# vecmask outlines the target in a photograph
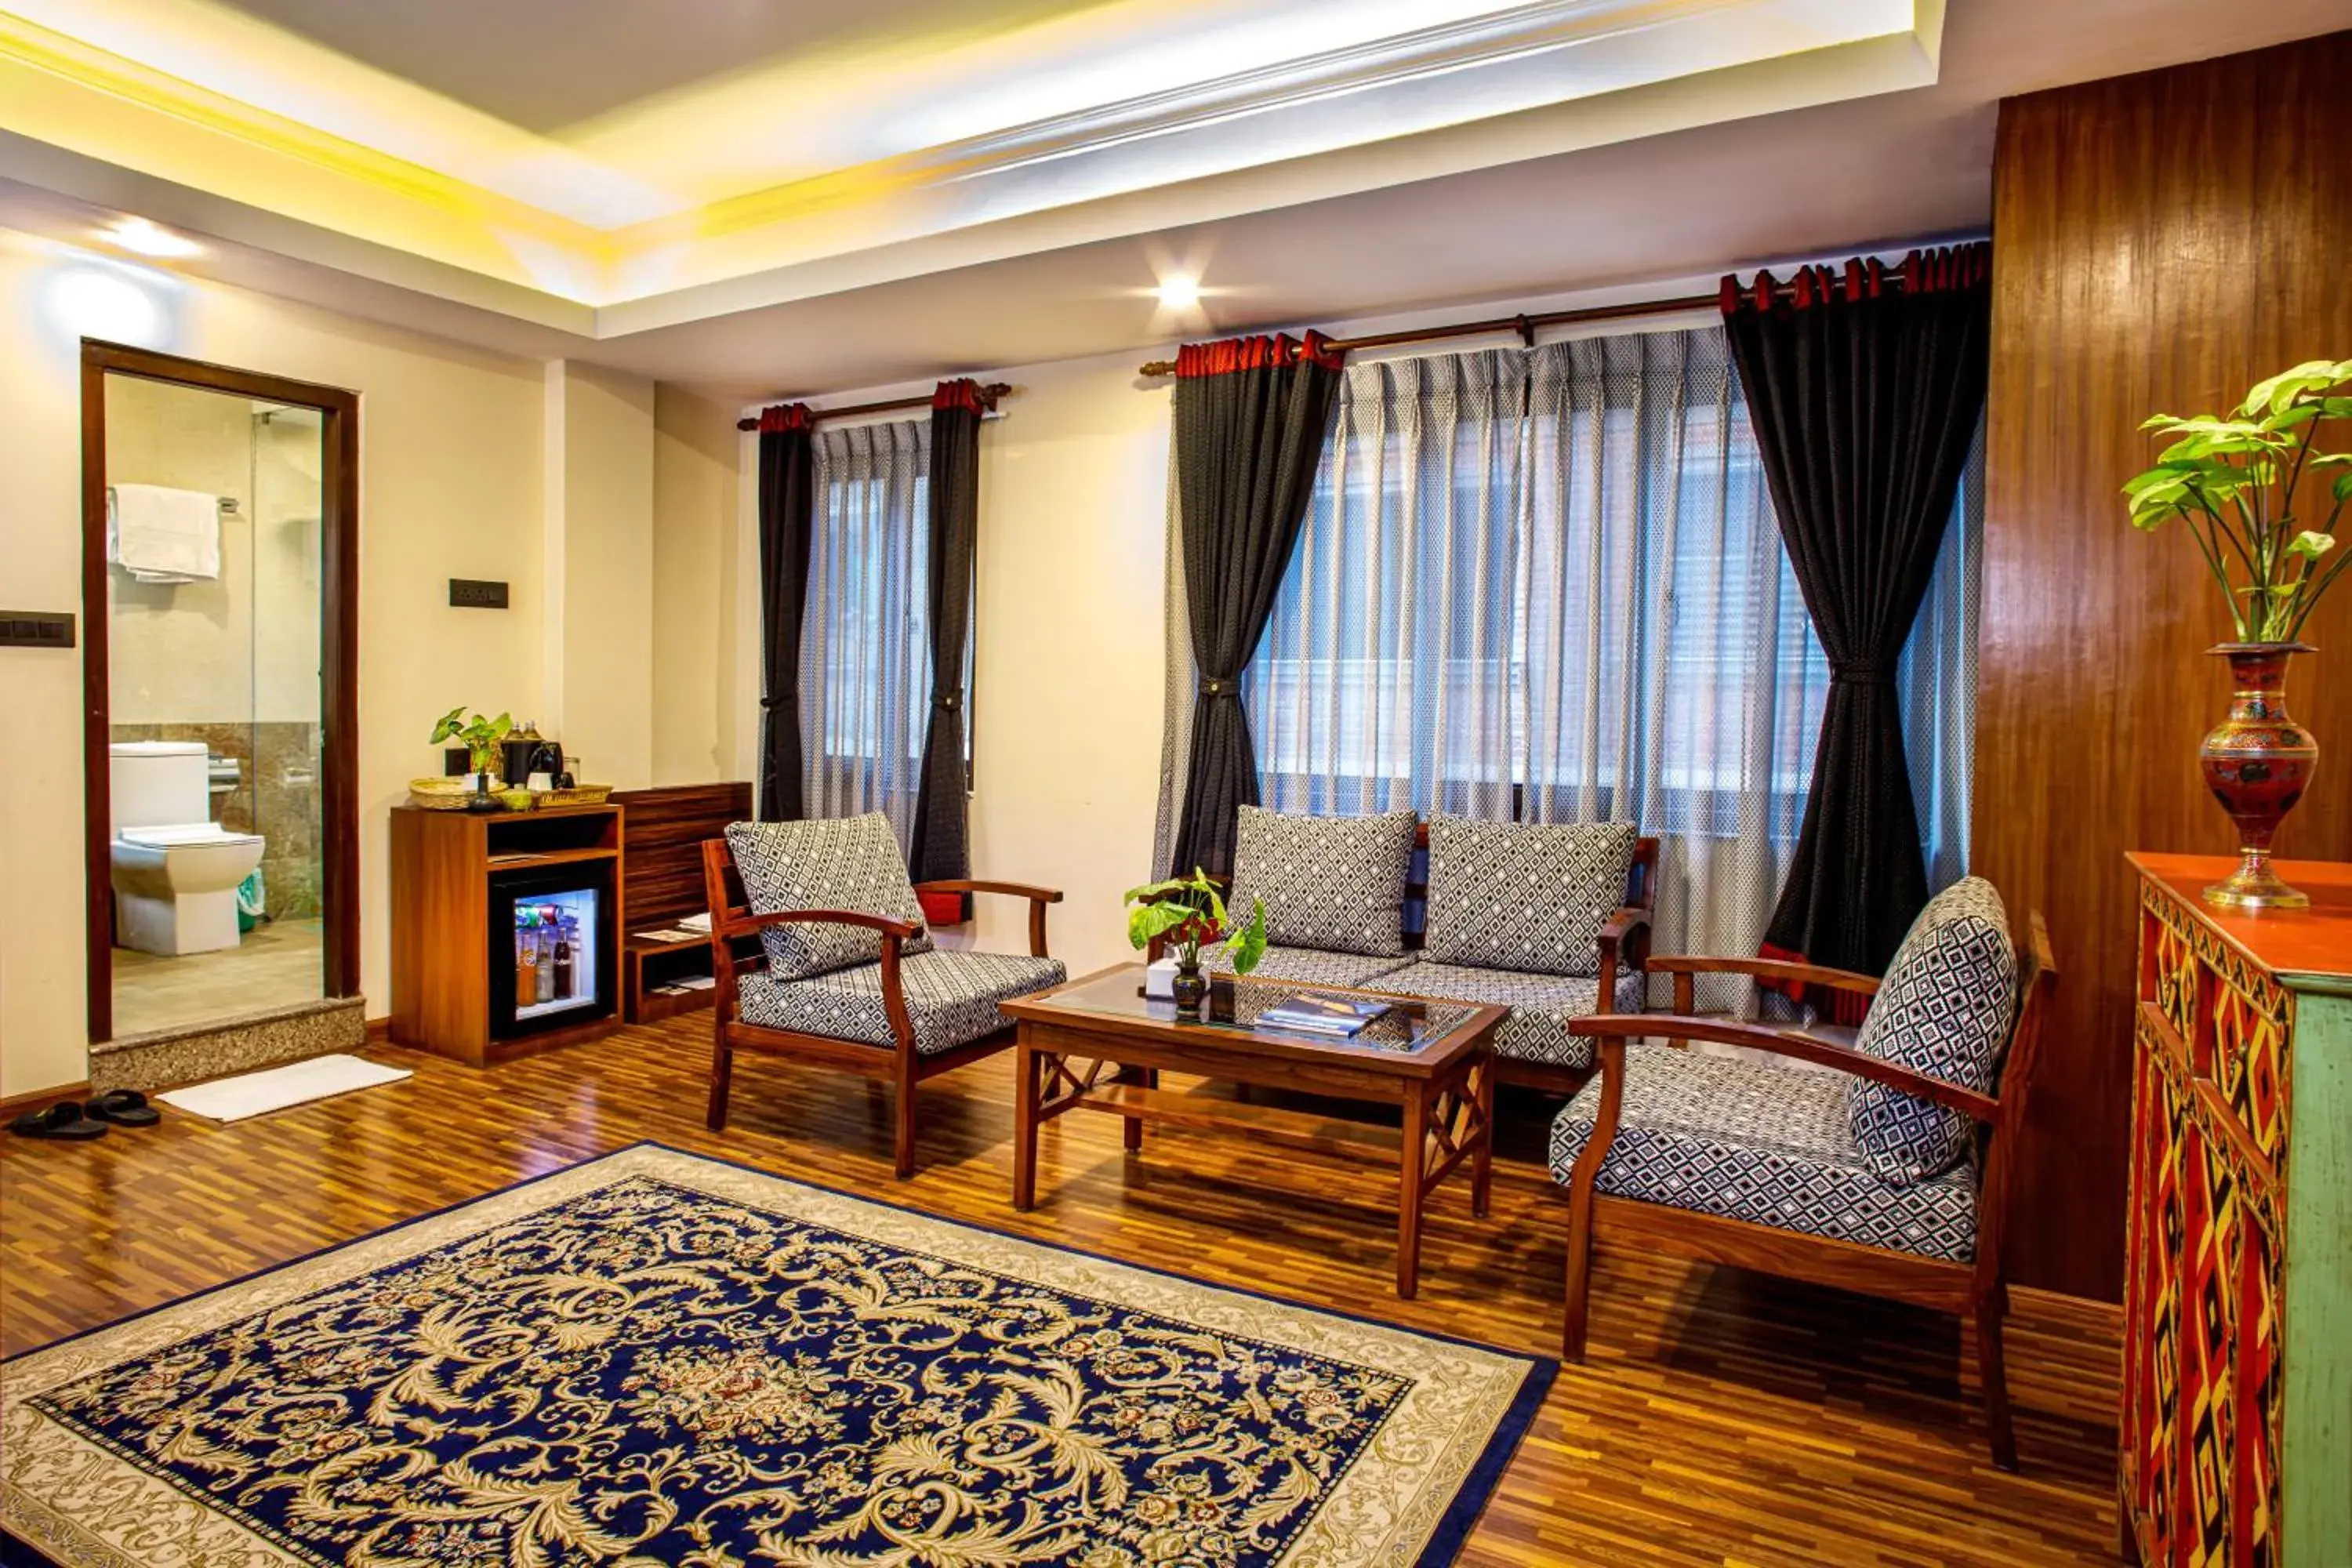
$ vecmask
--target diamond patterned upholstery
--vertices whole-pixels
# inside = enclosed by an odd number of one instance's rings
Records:
[[[1990,881],[1970,876],[1933,898],[1906,934],[1864,1017],[1853,1048],[1933,1078],[1987,1093],[1993,1093],[2018,1000],[2019,966],[2002,901]],[[1974,1123],[1963,1113],[1875,1082],[1848,1077],[1846,1104],[1853,1136],[1881,1177],[1895,1184],[1924,1181],[1956,1165],[1969,1147]]]
[[[1591,1041],[1569,1032],[1568,1020],[1597,1013],[1598,980],[1591,977],[1542,974],[1423,962],[1384,974],[1369,983],[1369,988],[1394,994],[1503,1005],[1512,1009],[1493,1037],[1493,1048],[1499,1057],[1574,1068],[1589,1067],[1593,1059]],[[1647,976],[1635,970],[1620,974],[1612,1012],[1642,1012]]]
[[[1977,1231],[1977,1177],[1969,1163],[1906,1185],[1883,1180],[1849,1129],[1843,1074],[1801,1073],[1633,1041],[1627,1046],[1620,1125],[1597,1180],[1598,1192],[1786,1230],[1962,1263],[1973,1260]],[[1591,1131],[1602,1086],[1597,1077],[1564,1109],[1553,1125],[1549,1159],[1555,1180],[1566,1184]]]
[[[1439,815],[1430,821],[1425,955],[1431,962],[1564,975],[1594,975],[1598,965],[1597,940],[1601,928],[1622,902],[1639,832],[1631,823],[1532,824],[1478,820]]]
[[[930,950],[903,957],[898,972],[919,1055],[936,1055],[980,1038],[1012,1022],[997,1010],[999,1002],[1061,984],[1067,974],[1061,960],[951,950]],[[787,983],[756,970],[739,978],[740,1017],[747,1024],[896,1048],[896,1044],[881,990],[879,961]]]
[[[1381,977],[1400,969],[1407,961],[1403,958],[1325,951],[1312,948],[1268,946],[1250,978],[1271,981],[1376,989],[1384,988]],[[1202,949],[1202,961],[1204,972],[1228,975],[1234,972],[1228,944],[1219,943]]]
[[[1293,948],[1395,958],[1403,952],[1402,910],[1418,818],[1412,809],[1360,817],[1314,816],[1244,806],[1239,809],[1234,877],[1228,906],[1237,919],[1244,919],[1255,897],[1265,900],[1269,942]]]
[[[884,814],[876,812],[847,818],[730,824],[724,832],[752,913],[824,910],[878,915],[923,926],[924,915],[907,872],[904,856]],[[881,937],[870,930],[835,924],[807,923],[768,926],[761,931],[771,973],[781,982],[800,980],[879,959]],[[903,955],[927,952],[933,946],[927,931],[919,931],[900,946]]]

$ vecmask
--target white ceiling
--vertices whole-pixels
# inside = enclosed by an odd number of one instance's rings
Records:
[[[592,308],[279,214],[20,132],[0,98],[1,223],[47,235],[83,237],[100,213],[136,211],[197,234],[207,246],[185,268],[519,353],[577,357],[689,384],[729,398],[812,393],[1151,345],[1209,331],[1588,290],[1985,229],[1995,103],[2001,96],[2329,31],[2346,21],[2343,0],[2286,0],[2231,13],[2225,40],[2202,0],[1952,0],[1928,86],[1825,94],[1809,56],[1777,57],[1375,141],[1376,125],[1332,150],[1150,184],[805,259],[780,285],[774,268]],[[352,0],[243,0],[243,10],[299,26],[310,40],[413,72],[417,89],[591,144],[579,129],[654,120],[687,97],[730,92],[784,61],[914,46],[960,14],[1051,28],[1126,7],[1051,3],[991,7],[938,0],[867,0],[855,25],[811,23],[807,8],[716,0],[714,37],[630,50],[633,0],[509,0],[492,6],[437,0],[393,10]],[[478,57],[527,55],[516,19],[562,12],[576,23],[525,70],[482,72]],[[1208,294],[1200,311],[1171,319],[1149,295],[1155,279],[1173,269],[1197,273]],[[1276,15],[1286,3],[1233,4],[1202,9]]]

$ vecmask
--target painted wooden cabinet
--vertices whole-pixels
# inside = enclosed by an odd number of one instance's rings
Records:
[[[2126,1548],[2152,1568],[2336,1568],[2352,1563],[2352,864],[2282,863],[2282,874],[2314,900],[2309,911],[2245,914],[2210,909],[2200,895],[2232,864],[2221,858],[2134,854],[2138,881],[2138,958],[2119,1479]]]

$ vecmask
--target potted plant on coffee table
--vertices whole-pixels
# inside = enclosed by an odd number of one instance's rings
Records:
[[[1267,945],[1264,899],[1255,899],[1253,914],[1246,926],[1234,927],[1217,885],[1197,868],[1192,874],[1130,889],[1122,896],[1129,906],[1129,935],[1132,947],[1146,951],[1156,938],[1167,938],[1178,963],[1172,995],[1180,1011],[1198,1016],[1208,994],[1209,984],[1199,965],[1202,946],[1230,938],[1234,973],[1246,975],[1256,967]]]
[[[2270,865],[2270,845],[2280,822],[2304,794],[2319,755],[2315,739],[2287,714],[2283,699],[2284,674],[2293,654],[2315,651],[2298,639],[2311,611],[2352,560],[2352,550],[2339,550],[2335,530],[2352,494],[2352,453],[2316,450],[2322,426],[2352,417],[2352,360],[2305,362],[2255,384],[2231,416],[2156,415],[2141,426],[2173,437],[2156,465],[2124,486],[2133,526],[2149,531],[2179,518],[2224,595],[2235,637],[2210,650],[2231,664],[2234,695],[2229,717],[2207,735],[2200,752],[2204,780],[2239,829],[2241,864],[2229,878],[2205,890],[2208,902],[2237,908],[2301,908],[2309,900],[2283,882]]]

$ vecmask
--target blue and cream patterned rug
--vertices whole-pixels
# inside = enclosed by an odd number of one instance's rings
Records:
[[[1225,1289],[824,1191],[657,1146],[641,1144],[12,1360],[0,1369],[0,1529],[58,1563],[121,1568],[346,1564],[752,1568],[1344,1568],[1451,1563],[1556,1369],[1551,1363]]]

